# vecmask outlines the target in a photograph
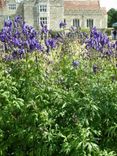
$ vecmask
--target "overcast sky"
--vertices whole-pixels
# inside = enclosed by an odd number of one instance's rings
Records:
[[[117,9],[117,0],[100,0],[101,7],[102,6],[107,8],[108,11],[110,8],[114,8]],[[21,0],[15,0],[19,2],[19,1],[23,1]]]
[[[100,0],[101,7],[102,6],[103,6],[107,8],[108,11],[110,8],[114,8],[117,9],[117,0]]]

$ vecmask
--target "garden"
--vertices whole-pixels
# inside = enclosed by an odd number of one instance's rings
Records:
[[[73,27],[66,31],[65,29],[66,23],[60,22],[60,32],[53,32],[52,30],[48,30],[46,26],[42,24],[41,26],[41,30],[37,31],[31,26],[27,25],[20,16],[16,16],[13,20],[6,20],[2,29],[0,32],[0,44],[4,47],[0,52],[0,156],[117,156],[117,41],[110,41],[107,35],[96,29],[95,27],[91,29],[89,33],[77,29]]]

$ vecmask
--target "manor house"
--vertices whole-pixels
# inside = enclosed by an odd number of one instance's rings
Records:
[[[68,27],[74,26],[75,27],[80,27],[87,28],[95,26],[98,28],[106,28],[107,26],[107,13],[105,8],[100,7],[100,1],[98,0],[24,0],[20,1],[12,0],[0,0],[0,21],[4,21],[4,19],[17,15],[22,15],[24,19],[27,23],[36,27],[37,28],[39,28],[41,22],[45,24],[51,29],[58,30],[59,28],[59,23],[62,21],[66,21]]]

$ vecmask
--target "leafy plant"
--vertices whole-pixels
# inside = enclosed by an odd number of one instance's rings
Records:
[[[110,50],[108,46],[110,42],[106,36],[94,28],[89,36],[78,31],[72,30],[69,34],[65,34],[64,29],[59,35],[59,39],[61,38],[62,42],[56,48],[52,48],[49,53],[45,52],[40,53],[35,50],[31,53],[26,51],[26,57],[22,57],[22,59],[13,59],[9,61],[0,60],[0,110],[1,108],[0,117],[0,156],[23,156],[27,155],[32,156],[90,156],[117,156],[117,145],[116,141],[117,137],[117,89],[116,56],[106,54],[106,57],[100,57],[101,51],[96,49],[101,46],[102,50]],[[116,54],[116,42],[111,50]],[[44,25],[43,27],[43,37],[45,37],[45,31],[48,31]],[[89,49],[85,49],[88,43]],[[88,41],[85,43],[80,41]],[[75,32],[76,32],[76,36],[74,37]]]

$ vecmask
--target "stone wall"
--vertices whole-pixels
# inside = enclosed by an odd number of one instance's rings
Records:
[[[59,23],[64,20],[64,1],[62,0],[50,0],[50,28],[55,30],[59,30]]]
[[[23,7],[24,13],[24,19],[27,24],[28,22],[28,24],[33,26],[34,24],[34,2],[28,2],[24,3],[24,9]]]
[[[80,23],[80,27],[87,28],[87,19],[93,19],[94,23],[94,27],[95,26],[98,28],[107,28],[107,15],[105,15],[99,10],[93,10],[95,11],[89,10],[84,10],[86,11],[82,10],[65,10],[65,18],[67,23],[67,27],[69,27],[73,26],[73,19],[79,19]]]

